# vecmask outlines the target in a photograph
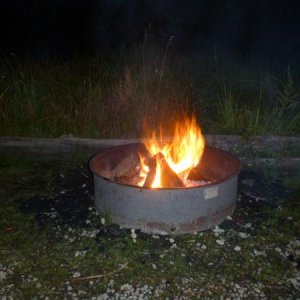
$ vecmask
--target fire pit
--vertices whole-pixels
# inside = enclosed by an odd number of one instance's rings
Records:
[[[190,170],[187,179],[189,186],[181,186],[156,188],[143,184],[142,186],[133,179],[128,180],[128,176],[124,176],[124,169],[127,173],[134,172],[142,157],[148,155],[148,151],[143,143],[133,144],[118,146],[105,150],[95,155],[90,161],[90,168],[93,173],[94,181],[95,204],[100,213],[109,215],[112,221],[126,228],[136,228],[148,233],[170,233],[179,234],[205,230],[220,223],[233,212],[236,206],[237,186],[237,179],[240,168],[240,162],[228,152],[212,147],[206,146],[202,155],[201,162]]]

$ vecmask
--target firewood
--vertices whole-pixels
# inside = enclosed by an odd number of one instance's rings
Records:
[[[111,175],[114,180],[117,180],[118,178],[127,177],[132,177],[136,175],[136,168],[138,164],[138,160],[137,157],[132,154],[132,155],[127,156],[122,160],[120,162],[111,172]]]
[[[155,177],[156,173],[156,160],[155,156],[148,158],[146,163],[149,168],[149,172],[148,173],[145,181],[143,187],[151,187],[151,185]]]
[[[174,171],[171,169],[164,156],[161,152],[159,152],[150,159],[148,164],[149,168],[149,172],[146,179],[144,186],[149,187],[150,187],[152,183],[156,173],[156,163],[158,160],[161,166],[162,182],[162,187],[165,188],[177,188],[184,187],[184,184]]]

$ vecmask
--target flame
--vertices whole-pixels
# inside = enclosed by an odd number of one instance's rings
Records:
[[[201,159],[205,145],[205,139],[196,121],[195,116],[190,118],[186,118],[183,122],[177,122],[175,125],[172,142],[166,144],[163,140],[164,135],[162,129],[160,129],[158,138],[156,131],[152,132],[151,138],[147,140],[142,140],[151,156],[153,156],[160,152],[163,154],[165,159],[169,166],[183,182],[186,180],[189,174],[190,170],[198,165]],[[156,159],[156,165],[155,176],[151,185],[152,188],[162,188],[162,166],[160,160]],[[141,157],[141,171],[140,175],[143,179],[139,185],[143,186],[150,168],[146,165],[146,159]]]

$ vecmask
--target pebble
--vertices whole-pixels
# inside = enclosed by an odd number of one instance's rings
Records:
[[[217,226],[215,226],[215,227],[212,231],[214,232],[215,236],[219,236],[221,234],[225,232],[225,230]]]
[[[265,251],[259,251],[255,249],[254,248],[254,252],[253,250],[255,256],[262,256],[267,257],[267,255]]]
[[[73,278],[77,278],[80,277],[81,274],[79,272],[75,272],[73,275]]]
[[[241,248],[240,246],[236,246],[235,248],[234,246],[234,250],[238,252],[242,249]]]
[[[220,245],[224,245],[225,241],[224,239],[219,239],[215,241],[217,242],[216,243]]]
[[[247,234],[243,232],[240,232],[238,233],[239,237],[240,237],[244,239],[248,237],[248,235]]]

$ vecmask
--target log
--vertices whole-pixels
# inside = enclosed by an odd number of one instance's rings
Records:
[[[165,159],[164,155],[160,152],[159,152],[150,159],[151,161],[149,165],[149,169],[150,169],[145,182],[144,186],[146,187],[150,187],[156,174],[156,162],[159,161],[162,169],[161,171],[162,173],[162,187],[167,188],[181,188],[185,186],[184,184],[174,171],[172,170]]]
[[[300,137],[280,136],[256,136],[245,138],[240,136],[220,135],[206,135],[206,144],[218,148],[234,153],[239,157],[243,165],[263,166],[268,165],[275,165],[282,168],[289,169],[300,169]],[[106,148],[127,144],[141,142],[139,138],[127,139],[97,139],[77,138],[73,136],[56,138],[34,138],[10,136],[0,136],[0,154],[7,154],[27,156],[36,159],[42,158],[53,159],[65,159],[72,158],[73,155],[78,155],[90,156]],[[170,136],[165,142],[172,140]]]
[[[143,187],[148,187],[150,188],[152,184],[156,174],[156,159],[154,155],[153,157],[149,158],[146,163],[149,168],[149,172],[148,173],[145,181]]]
[[[47,154],[68,154],[72,153],[89,154],[93,154],[100,150],[111,147],[121,145],[141,142],[141,139],[136,138],[130,139],[92,139],[71,137],[49,138],[35,138],[8,136],[0,136],[0,153],[16,153]],[[286,155],[287,153],[291,152],[293,157],[300,157],[300,137],[278,136],[254,136],[246,139],[240,136],[220,135],[206,135],[207,144],[218,148],[239,154],[247,154],[249,151],[256,154],[254,158],[265,157],[267,150],[272,154],[282,152]],[[173,139],[169,137],[164,140],[169,141]],[[240,155],[244,156],[248,155]]]

